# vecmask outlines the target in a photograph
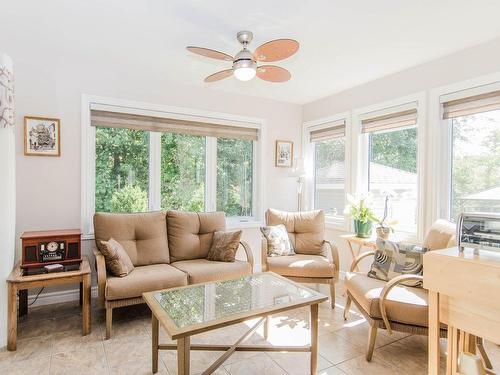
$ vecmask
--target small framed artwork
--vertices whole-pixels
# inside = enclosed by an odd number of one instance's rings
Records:
[[[275,163],[276,167],[292,167],[293,159],[293,141],[276,140],[276,158]]]
[[[39,117],[26,116],[24,119],[25,121],[24,136],[24,155],[31,156],[60,156],[60,119]]]

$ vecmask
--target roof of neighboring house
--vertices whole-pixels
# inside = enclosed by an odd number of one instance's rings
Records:
[[[380,183],[385,183],[389,182],[397,184],[404,184],[413,185],[417,183],[417,174],[377,163],[371,161],[370,166],[371,183],[375,184]],[[322,168],[316,171],[317,184],[331,184],[343,182],[345,174],[345,163],[339,161],[331,163],[333,165]]]
[[[468,195],[460,199],[465,200],[500,200],[500,186],[498,186],[480,192]]]

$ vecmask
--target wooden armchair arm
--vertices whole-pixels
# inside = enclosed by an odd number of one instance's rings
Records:
[[[335,280],[338,280],[339,278],[340,265],[338,249],[335,245],[330,242],[331,241],[324,240],[324,245],[328,245],[330,248],[331,255],[333,264],[335,265]]]
[[[248,243],[244,241],[240,241],[240,244],[243,248],[246,254],[247,260],[250,264],[252,268],[252,272],[253,272],[254,262],[253,254],[251,249]]]
[[[374,250],[370,250],[370,251],[365,252],[357,256],[353,261],[350,268],[350,272],[353,272],[356,268],[358,264],[362,259],[366,257],[375,255],[375,251]]]
[[[388,319],[385,305],[387,296],[391,289],[403,282],[411,280],[419,281],[423,281],[423,276],[417,275],[413,275],[407,274],[409,275],[404,275],[398,276],[387,282],[382,291],[380,295],[379,305],[381,312],[382,317],[386,328],[389,334],[392,334],[392,330]]]
[[[93,252],[95,259],[95,265],[97,273],[98,293],[99,306],[104,309],[105,301],[105,293],[106,277],[107,277],[105,261],[104,257],[99,250],[94,248]]]
[[[266,272],[268,270],[267,261],[267,250],[268,252],[267,245],[268,247],[266,238],[262,238],[261,243],[261,270],[262,272]]]

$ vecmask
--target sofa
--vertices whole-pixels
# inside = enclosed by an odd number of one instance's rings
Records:
[[[274,209],[268,209],[265,215],[266,225],[273,226],[280,224],[284,225],[294,249],[295,255],[268,257],[268,246],[266,238],[262,238],[261,251],[262,270],[276,273],[297,282],[306,283],[327,284],[330,288],[330,307],[335,308],[335,284],[339,278],[339,257],[337,247],[325,239],[325,218],[323,210],[292,212],[281,211]]]
[[[94,228],[96,247],[94,251],[97,274],[99,305],[106,308],[106,339],[111,338],[113,309],[120,307],[143,303],[142,293],[146,292],[191,284],[234,278],[251,274],[253,270],[253,258],[251,250],[247,243],[241,241],[240,245],[246,253],[246,261],[237,260],[229,262],[210,261],[206,259],[211,245],[214,232],[226,230],[225,214],[223,212],[201,213],[174,211],[161,212],[135,213],[130,214],[98,213],[94,214]],[[104,257],[101,252],[101,241],[107,241],[112,238],[119,242],[123,247],[131,259],[134,269],[126,277],[116,277],[107,272]]]

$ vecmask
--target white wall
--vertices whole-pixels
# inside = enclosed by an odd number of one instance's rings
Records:
[[[15,206],[16,195],[15,172],[15,133],[12,127],[0,128],[0,348],[6,344],[7,336],[7,290],[5,280],[11,272],[14,261],[15,231],[16,204]],[[0,65],[4,64],[12,71],[12,61],[0,51]]]
[[[429,93],[431,89],[482,76],[500,72],[500,38],[494,40],[418,66],[347,90],[318,100],[307,104],[303,106],[303,122],[310,121],[369,106],[403,97],[421,92]],[[342,271],[348,270],[351,262],[351,257],[345,242],[338,236],[345,233],[334,229],[327,229],[327,236],[339,245]],[[426,124],[432,126],[438,124]],[[369,263],[364,261],[365,266]],[[428,196],[423,199],[430,199]]]
[[[80,191],[81,187],[80,168],[81,137],[80,133],[81,93],[152,103],[186,107],[266,119],[267,136],[264,143],[265,152],[262,175],[264,182],[264,208],[296,209],[296,179],[286,177],[290,170],[274,167],[274,143],[276,139],[288,139],[295,142],[296,147],[300,147],[300,129],[302,110],[300,106],[269,100],[228,94],[208,89],[168,85],[164,76],[153,80],[145,79],[140,72],[129,72],[128,76],[112,71],[104,71],[69,60],[64,67],[52,68],[50,61],[34,61],[27,46],[18,46],[11,44],[9,51],[16,64],[16,120],[17,205],[16,234],[18,240],[22,231],[80,227]],[[26,114],[61,118],[61,157],[28,157],[23,155],[23,118]],[[246,229],[243,237],[251,244],[258,265],[259,243],[258,230]],[[83,247],[85,255],[90,253],[94,241],[84,241]],[[17,258],[20,258],[20,240],[17,244]]]

